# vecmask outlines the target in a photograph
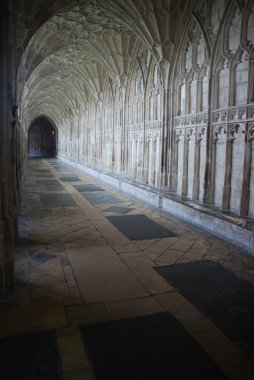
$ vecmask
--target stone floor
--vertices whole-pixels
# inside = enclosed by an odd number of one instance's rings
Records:
[[[240,293],[232,288],[239,301],[239,294],[243,292],[248,303],[234,306],[239,311],[244,310],[250,326],[254,327],[253,311],[250,304],[254,305],[254,259],[240,249],[125,195],[74,168],[55,159],[29,159],[25,175],[19,228],[20,234],[16,249],[16,297],[0,305],[0,354],[5,358],[0,367],[0,380],[24,379],[107,380],[119,379],[156,380],[185,378],[202,379],[223,378],[239,380],[253,379],[254,347],[251,342],[240,341],[239,335],[231,336],[209,311],[209,307],[202,309],[206,296],[206,276],[198,285],[196,294],[197,304],[187,290],[192,288],[192,278],[183,292],[161,272],[174,268],[188,270],[189,266],[177,265],[191,263],[192,267],[203,263],[217,263],[221,270],[215,280],[222,283],[216,291],[231,299],[229,276],[241,287]],[[121,373],[122,358],[129,369],[128,377]],[[137,344],[135,339],[143,325],[146,329]],[[237,325],[240,329],[246,325],[242,313]],[[174,351],[174,365],[166,363],[165,356],[171,357]],[[98,342],[98,348],[107,345],[98,356],[94,341]],[[147,372],[144,367],[152,362],[156,354],[156,362]],[[138,343],[147,354],[141,354],[136,348]],[[209,284],[213,283],[213,275],[208,272]],[[187,357],[191,358],[189,367],[184,367]],[[212,308],[216,308],[217,299],[213,298]],[[213,374],[212,370],[221,372],[221,377]],[[117,351],[115,366],[112,357]],[[170,343],[170,347],[164,345],[164,340]],[[202,362],[209,366],[193,364]],[[110,352],[114,343],[116,350]],[[224,272],[231,275],[224,278]],[[135,354],[137,363],[133,364]],[[122,338],[116,339],[119,333]]]

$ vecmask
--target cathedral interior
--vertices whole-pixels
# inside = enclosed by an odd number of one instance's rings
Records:
[[[0,324],[0,380],[218,380],[252,380],[254,372],[254,1],[249,0],[2,0],[0,16]]]

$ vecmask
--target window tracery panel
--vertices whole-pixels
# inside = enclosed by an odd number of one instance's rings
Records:
[[[236,105],[241,104],[246,104],[247,102],[248,82],[248,69],[249,63],[248,65],[247,56],[243,55],[241,60],[236,67],[235,74],[235,103]]]
[[[224,108],[228,106],[229,85],[229,72],[230,74],[229,67],[228,63],[225,59],[224,64],[219,74],[218,83],[218,108]]]
[[[208,104],[209,98],[208,100],[209,90],[209,80],[208,75],[205,75],[202,79],[202,98],[201,111],[206,112],[208,109]]]
[[[179,106],[180,111],[180,115],[184,115],[185,113],[186,94],[186,86],[187,85],[183,84],[181,85],[180,86],[180,108]]]
[[[241,28],[241,14],[238,8],[237,9],[235,12],[234,17],[231,22],[231,24],[228,31],[228,46],[227,46],[231,54],[237,53],[236,52],[240,44]]]
[[[197,51],[197,64],[200,68],[202,66],[205,60],[205,43],[204,39],[200,39],[198,44]]]
[[[252,6],[251,12],[248,19],[247,30],[247,39],[253,46],[254,42],[254,5]]]
[[[187,48],[185,59],[185,69],[186,71],[190,71],[192,67],[192,45],[190,41],[189,42]]]
[[[217,32],[219,28],[222,17],[224,12],[225,6],[225,0],[214,0],[213,2],[212,0],[211,13],[211,25],[212,33],[214,36]]]
[[[195,114],[197,111],[197,79],[196,81],[195,79],[191,81],[190,88],[190,112],[191,114]]]

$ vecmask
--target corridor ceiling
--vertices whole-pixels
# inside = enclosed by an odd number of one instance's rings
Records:
[[[17,20],[13,24],[16,29],[14,44],[18,58],[18,85],[17,89],[23,121],[27,128],[33,120],[41,115],[47,116],[58,125],[66,118],[75,116],[80,110],[84,110],[86,103],[92,99],[97,102],[102,100],[106,78],[115,87],[126,86],[129,70],[139,52],[145,45],[155,57],[158,63],[170,60],[174,43],[173,32],[170,22],[170,17],[180,16],[184,1],[156,0],[92,0],[70,1],[39,1],[31,2],[24,0],[16,5]],[[19,30],[26,28],[25,40],[21,40]],[[176,23],[172,21],[173,27]]]

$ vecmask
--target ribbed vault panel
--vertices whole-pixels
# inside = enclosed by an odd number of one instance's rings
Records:
[[[94,2],[87,1],[69,11],[60,13],[54,16],[38,29],[32,38],[23,54],[19,70],[19,91],[22,96],[22,105],[23,117],[28,125],[38,116],[45,113],[59,125],[64,119],[72,117],[84,108],[84,104],[91,99],[101,101],[106,79],[114,80],[118,84],[125,82],[131,60],[139,40],[137,34],[122,19],[128,19],[127,15],[121,17],[100,6]]]
[[[21,103],[22,122],[28,127],[32,121],[41,115],[47,115],[59,128],[65,119],[71,119],[81,111],[85,111],[85,104],[92,101],[101,103],[106,83],[116,88],[126,85],[132,63],[136,58],[138,49],[145,46],[153,52],[159,61],[163,57],[162,44],[164,40],[169,42],[169,29],[162,27],[161,19],[165,23],[165,19],[169,17],[170,11],[169,7],[170,2],[120,0],[105,1],[101,0],[85,0],[77,2],[72,0],[63,2],[44,2],[44,8],[40,10],[40,2],[36,2],[37,5],[31,4],[26,0],[25,5],[27,17],[26,24],[42,25],[35,32],[26,46],[20,60],[18,72],[18,91]],[[38,20],[33,20],[33,11]],[[174,1],[170,6],[174,8]]]

